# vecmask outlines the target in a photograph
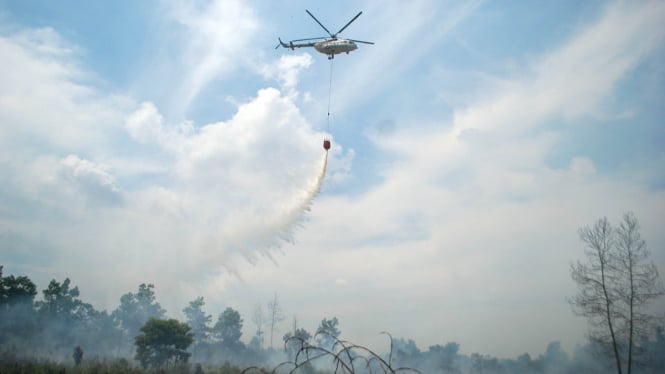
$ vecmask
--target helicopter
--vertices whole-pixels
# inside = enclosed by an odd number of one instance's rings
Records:
[[[276,49],[280,47],[295,49],[296,48],[313,47],[319,52],[327,55],[329,60],[332,60],[336,54],[344,53],[348,53],[358,48],[356,43],[371,44],[375,44],[372,42],[350,39],[339,38],[336,36],[344,30],[362,14],[362,10],[344,26],[337,32],[333,34],[307,9],[305,11],[328,33],[329,37],[319,37],[293,40],[287,43],[284,42],[278,37],[279,43],[275,48]]]

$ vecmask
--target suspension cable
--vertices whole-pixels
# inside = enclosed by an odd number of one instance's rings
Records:
[[[330,57],[330,66],[329,87],[329,98],[328,102],[327,121],[327,132],[330,133],[330,111],[331,105],[332,85],[333,67],[333,63],[334,59]]]

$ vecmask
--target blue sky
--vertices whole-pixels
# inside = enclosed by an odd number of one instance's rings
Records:
[[[658,268],[665,269],[663,218],[665,210],[665,68],[665,3],[644,1],[454,2],[422,0],[415,1],[309,2],[174,1],[93,3],[0,0],[0,207],[0,255],[7,274],[28,274],[42,289],[51,278],[70,277],[81,289],[82,297],[100,308],[115,309],[121,296],[144,282],[155,283],[158,299],[175,318],[191,299],[204,295],[210,314],[234,306],[245,318],[245,338],[252,336],[251,310],[278,293],[286,315],[313,332],[322,318],[337,316],[345,338],[382,349],[381,330],[418,341],[420,348],[456,340],[464,353],[479,352],[503,357],[542,352],[550,341],[559,340],[568,351],[584,340],[585,321],[573,316],[565,299],[576,292],[568,273],[569,263],[583,256],[576,229],[605,215],[616,223],[624,211],[635,211]],[[330,30],[337,30],[362,9],[363,14],[341,35],[377,43],[334,59],[330,133],[326,129],[330,61],[314,50],[275,50],[276,41],[319,36],[323,33],[303,9],[310,9]],[[300,211],[314,191],[323,160],[322,138],[334,138],[322,189],[305,214]]]

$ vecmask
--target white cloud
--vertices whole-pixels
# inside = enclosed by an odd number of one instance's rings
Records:
[[[153,103],[144,102],[138,110],[135,111],[126,119],[125,126],[132,137],[138,141],[146,143],[145,142],[155,141],[159,143],[163,134],[163,119],[162,117]]]
[[[84,83],[90,75],[75,64],[76,48],[64,42],[53,29],[24,30],[9,36],[0,36],[0,47],[3,57],[0,61],[0,130],[0,138],[6,142],[5,153],[19,146],[25,151],[39,152],[38,148],[46,144],[55,147],[65,147],[73,151],[95,152],[95,146],[91,144],[98,144],[115,135],[112,127],[117,115],[117,110],[123,107],[126,103],[122,98],[113,96],[101,97],[92,89]],[[85,103],[85,110],[81,110],[80,103]],[[12,140],[8,139],[11,131]]]
[[[362,16],[354,22],[353,27],[344,32],[344,37],[359,39],[369,39],[374,45],[362,45],[348,57],[348,66],[346,56],[340,56],[336,64],[343,67],[344,74],[336,73],[334,78],[335,92],[345,93],[335,97],[335,107],[337,111],[343,111],[347,108],[363,102],[401,78],[409,68],[421,62],[422,56],[459,24],[472,15],[482,2],[478,1],[470,1],[463,4],[450,2],[442,5],[440,1],[419,0],[407,3],[396,1],[386,3],[385,1],[371,2],[365,6]],[[337,73],[342,69],[336,68]]]
[[[245,65],[253,66],[256,55],[252,52],[253,41],[259,25],[253,9],[244,2],[236,0],[217,0],[204,2],[191,2],[169,1],[167,6],[169,14],[177,24],[182,25],[187,35],[182,46],[183,77],[176,95],[178,104],[184,112],[205,86],[215,79],[219,79],[222,74],[227,74]]]
[[[116,183],[115,177],[107,171],[104,166],[96,164],[88,160],[82,159],[75,155],[69,155],[60,161],[59,176],[69,183],[72,189],[70,192],[80,198],[87,196],[94,198],[101,197],[105,199],[114,201],[120,198],[119,193],[120,191]]]
[[[662,43],[665,32],[655,31],[665,15],[665,7],[656,2],[648,2],[639,7],[621,3],[616,3],[608,6],[601,20],[590,27],[584,28],[573,40],[556,51],[545,56],[531,68],[532,74],[520,80],[506,82],[498,97],[488,97],[486,101],[456,114],[455,123],[458,130],[471,128],[500,132],[494,136],[511,137],[529,127],[533,127],[547,119],[559,117],[568,120],[583,117],[596,117],[605,118],[614,111],[604,105],[621,79],[639,63],[645,55]]]
[[[279,81],[284,90],[294,90],[299,80],[299,77],[303,70],[309,68],[312,63],[312,56],[306,52],[301,54],[293,55],[282,55],[279,60],[271,65],[267,65],[262,68],[263,75],[267,78],[273,78]]]

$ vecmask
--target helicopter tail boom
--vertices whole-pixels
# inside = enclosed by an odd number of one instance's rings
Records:
[[[289,41],[291,42],[286,43],[281,40],[282,39],[278,37],[279,43],[275,48],[276,49],[280,47],[280,46],[284,48],[289,48],[293,50],[296,48],[310,47],[314,47],[315,43],[314,42],[302,43],[294,43],[294,41]],[[307,40],[311,40],[309,39],[304,39]],[[315,38],[318,39],[320,38]]]

